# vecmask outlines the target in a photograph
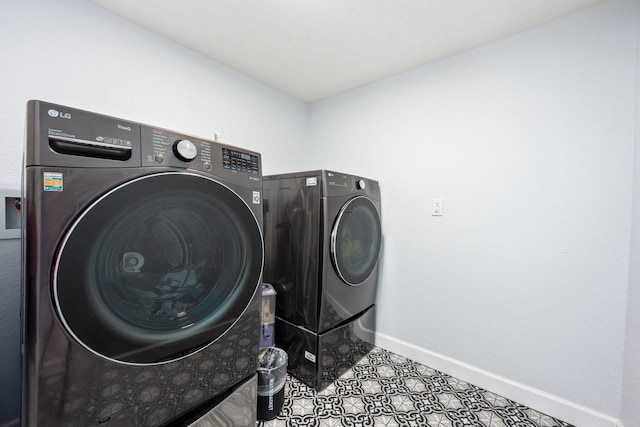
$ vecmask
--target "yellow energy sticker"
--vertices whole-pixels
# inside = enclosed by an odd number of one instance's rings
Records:
[[[44,191],[63,191],[63,174],[55,172],[43,172],[43,185]]]

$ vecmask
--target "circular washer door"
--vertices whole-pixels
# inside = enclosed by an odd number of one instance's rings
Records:
[[[331,233],[331,255],[334,266],[339,277],[346,283],[353,286],[359,285],[369,278],[377,263],[381,246],[381,224],[379,214],[371,200],[363,196],[358,196],[349,200],[340,210]]]
[[[116,361],[133,364],[161,363],[182,358],[207,346],[229,330],[246,309],[259,285],[263,260],[263,242],[258,222],[245,201],[223,184],[202,176],[185,173],[162,173],[135,179],[106,193],[81,214],[65,236],[54,265],[53,294],[58,313],[69,332],[83,346],[97,355]]]

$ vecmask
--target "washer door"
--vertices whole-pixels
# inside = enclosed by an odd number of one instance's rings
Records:
[[[331,257],[338,276],[346,283],[353,286],[359,285],[369,278],[377,263],[381,245],[381,224],[379,214],[371,200],[363,196],[356,196],[343,205],[339,212],[331,233]]]
[[[235,192],[218,182],[199,175],[184,173],[162,173],[135,179],[112,190],[93,203],[76,221],[65,236],[54,265],[53,294],[58,314],[70,334],[82,345],[97,355],[116,361],[133,364],[162,363],[184,357],[207,346],[229,330],[246,309],[258,287],[262,271],[263,253],[262,235],[257,220],[248,206]]]

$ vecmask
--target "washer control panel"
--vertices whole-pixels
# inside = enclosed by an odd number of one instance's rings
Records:
[[[228,148],[222,148],[222,155],[223,167],[227,169],[255,174],[259,174],[259,160],[257,155]]]
[[[204,172],[257,188],[261,188],[261,154],[214,141],[183,134],[166,129],[36,100],[28,101],[29,132],[24,161],[26,166],[42,165],[68,167],[93,167],[97,168],[132,167],[156,167],[190,169]]]
[[[212,155],[212,142],[184,135],[165,129],[147,126],[143,126],[141,130],[142,144],[142,156],[143,164],[151,165],[187,167],[210,172],[213,168]]]
[[[261,181],[261,171],[260,154],[243,150],[217,142],[182,134],[166,129],[142,125],[141,130],[141,154],[143,166],[162,166],[188,168],[222,175],[230,177],[242,175],[247,177],[256,182]]]

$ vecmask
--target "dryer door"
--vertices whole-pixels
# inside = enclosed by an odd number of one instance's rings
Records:
[[[343,205],[339,212],[331,233],[331,257],[338,276],[346,283],[353,286],[359,285],[369,278],[377,263],[381,246],[381,223],[379,214],[375,206],[370,199],[364,196],[356,196]]]
[[[132,364],[162,363],[184,357],[209,345],[231,328],[248,306],[261,281],[263,254],[262,235],[257,221],[250,208],[238,194],[219,182],[199,175],[184,173],[160,173],[132,180],[108,192],[86,209],[68,231],[59,249],[54,267],[53,294],[58,314],[70,334],[89,351],[111,360]]]

